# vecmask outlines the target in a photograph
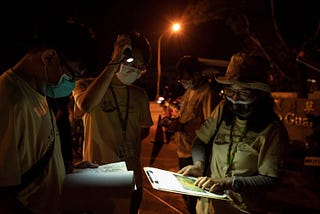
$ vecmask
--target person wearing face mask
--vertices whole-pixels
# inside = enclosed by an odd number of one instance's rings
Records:
[[[102,164],[120,161],[125,161],[128,169],[134,171],[136,185],[138,189],[133,192],[131,204],[130,213],[138,213],[142,198],[142,173],[140,161],[141,145],[141,141],[148,136],[150,127],[153,125],[149,105],[149,100],[145,91],[141,88],[132,84],[146,71],[146,67],[150,60],[151,49],[148,41],[144,36],[137,32],[119,35],[114,45],[114,50],[112,54],[111,60],[105,68],[97,77],[91,78],[84,78],[76,82],[76,87],[73,92],[75,102],[74,111],[74,116],[83,119],[84,131],[83,154],[83,160],[95,162]]]
[[[228,195],[229,201],[201,198],[197,204],[197,213],[221,213],[225,214],[234,213],[268,213],[272,211],[267,198],[268,192],[273,190],[280,182],[284,172],[286,148],[289,142],[287,130],[274,111],[274,102],[270,92],[270,88],[267,82],[268,78],[269,63],[263,57],[248,53],[241,52],[233,55],[228,66],[225,76],[216,77],[217,82],[224,85],[224,98],[214,110],[212,114],[197,131],[192,150],[193,164],[182,169],[178,173],[199,177],[195,184],[203,189],[220,194],[224,193]],[[205,152],[206,145],[210,145],[211,156],[209,160],[211,174],[207,176],[201,176],[206,161]]]
[[[178,158],[178,162],[179,170],[186,166],[192,164],[192,156],[191,151],[193,140],[195,137],[195,131],[200,128],[201,124],[209,117],[214,107],[220,100],[219,91],[214,89],[214,85],[210,85],[206,78],[202,74],[202,66],[197,57],[191,56],[182,56],[176,65],[178,77],[178,82],[186,89],[181,99],[181,106],[179,110],[179,119],[172,122],[168,128],[172,133],[174,131],[173,142],[176,146],[176,150]],[[184,200],[190,214],[196,213],[196,207],[197,197],[183,195]]]
[[[65,176],[64,164],[61,152],[60,139],[54,115],[47,102],[47,97],[55,98],[69,96],[74,86],[75,79],[94,62],[95,50],[95,40],[88,27],[73,20],[47,14],[48,18],[42,14],[40,18],[30,13],[24,19],[32,19],[28,24],[34,25],[29,28],[24,27],[23,29],[35,29],[30,40],[26,39],[23,41],[31,41],[30,46],[26,47],[27,51],[19,61],[0,76],[0,110],[2,114],[0,128],[0,213],[30,213],[37,214],[50,213],[55,214],[59,212],[59,200]],[[27,20],[19,20],[22,22]]]

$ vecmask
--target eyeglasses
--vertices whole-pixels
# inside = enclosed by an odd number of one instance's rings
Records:
[[[68,70],[68,74],[66,75],[69,75],[71,77],[71,81],[74,81],[79,78],[84,74],[84,70],[82,70],[79,72],[73,71],[75,70],[71,68],[71,67],[63,57],[60,58],[61,65],[65,65],[63,66]]]
[[[236,96],[238,99],[243,100],[250,100],[255,98],[256,97],[256,93],[254,93],[254,92],[250,90],[240,89],[236,90],[229,87],[227,87],[223,89],[223,94],[224,92],[225,96],[227,96],[232,98]]]
[[[180,80],[177,80],[177,82],[181,84],[185,84],[193,80],[178,79]]]

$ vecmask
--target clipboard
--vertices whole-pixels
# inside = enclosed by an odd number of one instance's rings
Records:
[[[225,194],[218,194],[212,193],[206,190],[204,190],[194,185],[197,178],[196,177],[186,176],[173,172],[152,167],[145,167],[143,168],[148,179],[153,188],[157,190],[175,193],[188,195],[195,196],[210,198],[222,200],[228,200],[228,196]]]

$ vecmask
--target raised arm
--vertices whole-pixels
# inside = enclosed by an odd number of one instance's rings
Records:
[[[119,35],[114,45],[114,50],[112,56],[111,62],[107,65],[97,78],[93,81],[85,91],[77,96],[76,97],[75,103],[79,109],[85,112],[89,112],[96,106],[100,103],[103,97],[107,91],[113,78],[115,73],[118,71],[121,60],[124,58],[124,50],[131,47],[131,43],[129,37],[126,35]]]

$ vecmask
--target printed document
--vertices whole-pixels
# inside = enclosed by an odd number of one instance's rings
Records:
[[[144,167],[144,170],[147,176],[147,177],[153,188],[158,190],[176,193],[189,195],[203,197],[218,199],[224,200],[228,200],[227,194],[216,194],[202,189],[194,185],[197,178],[196,177],[184,176],[180,174],[173,172],[160,169],[152,167]]]

